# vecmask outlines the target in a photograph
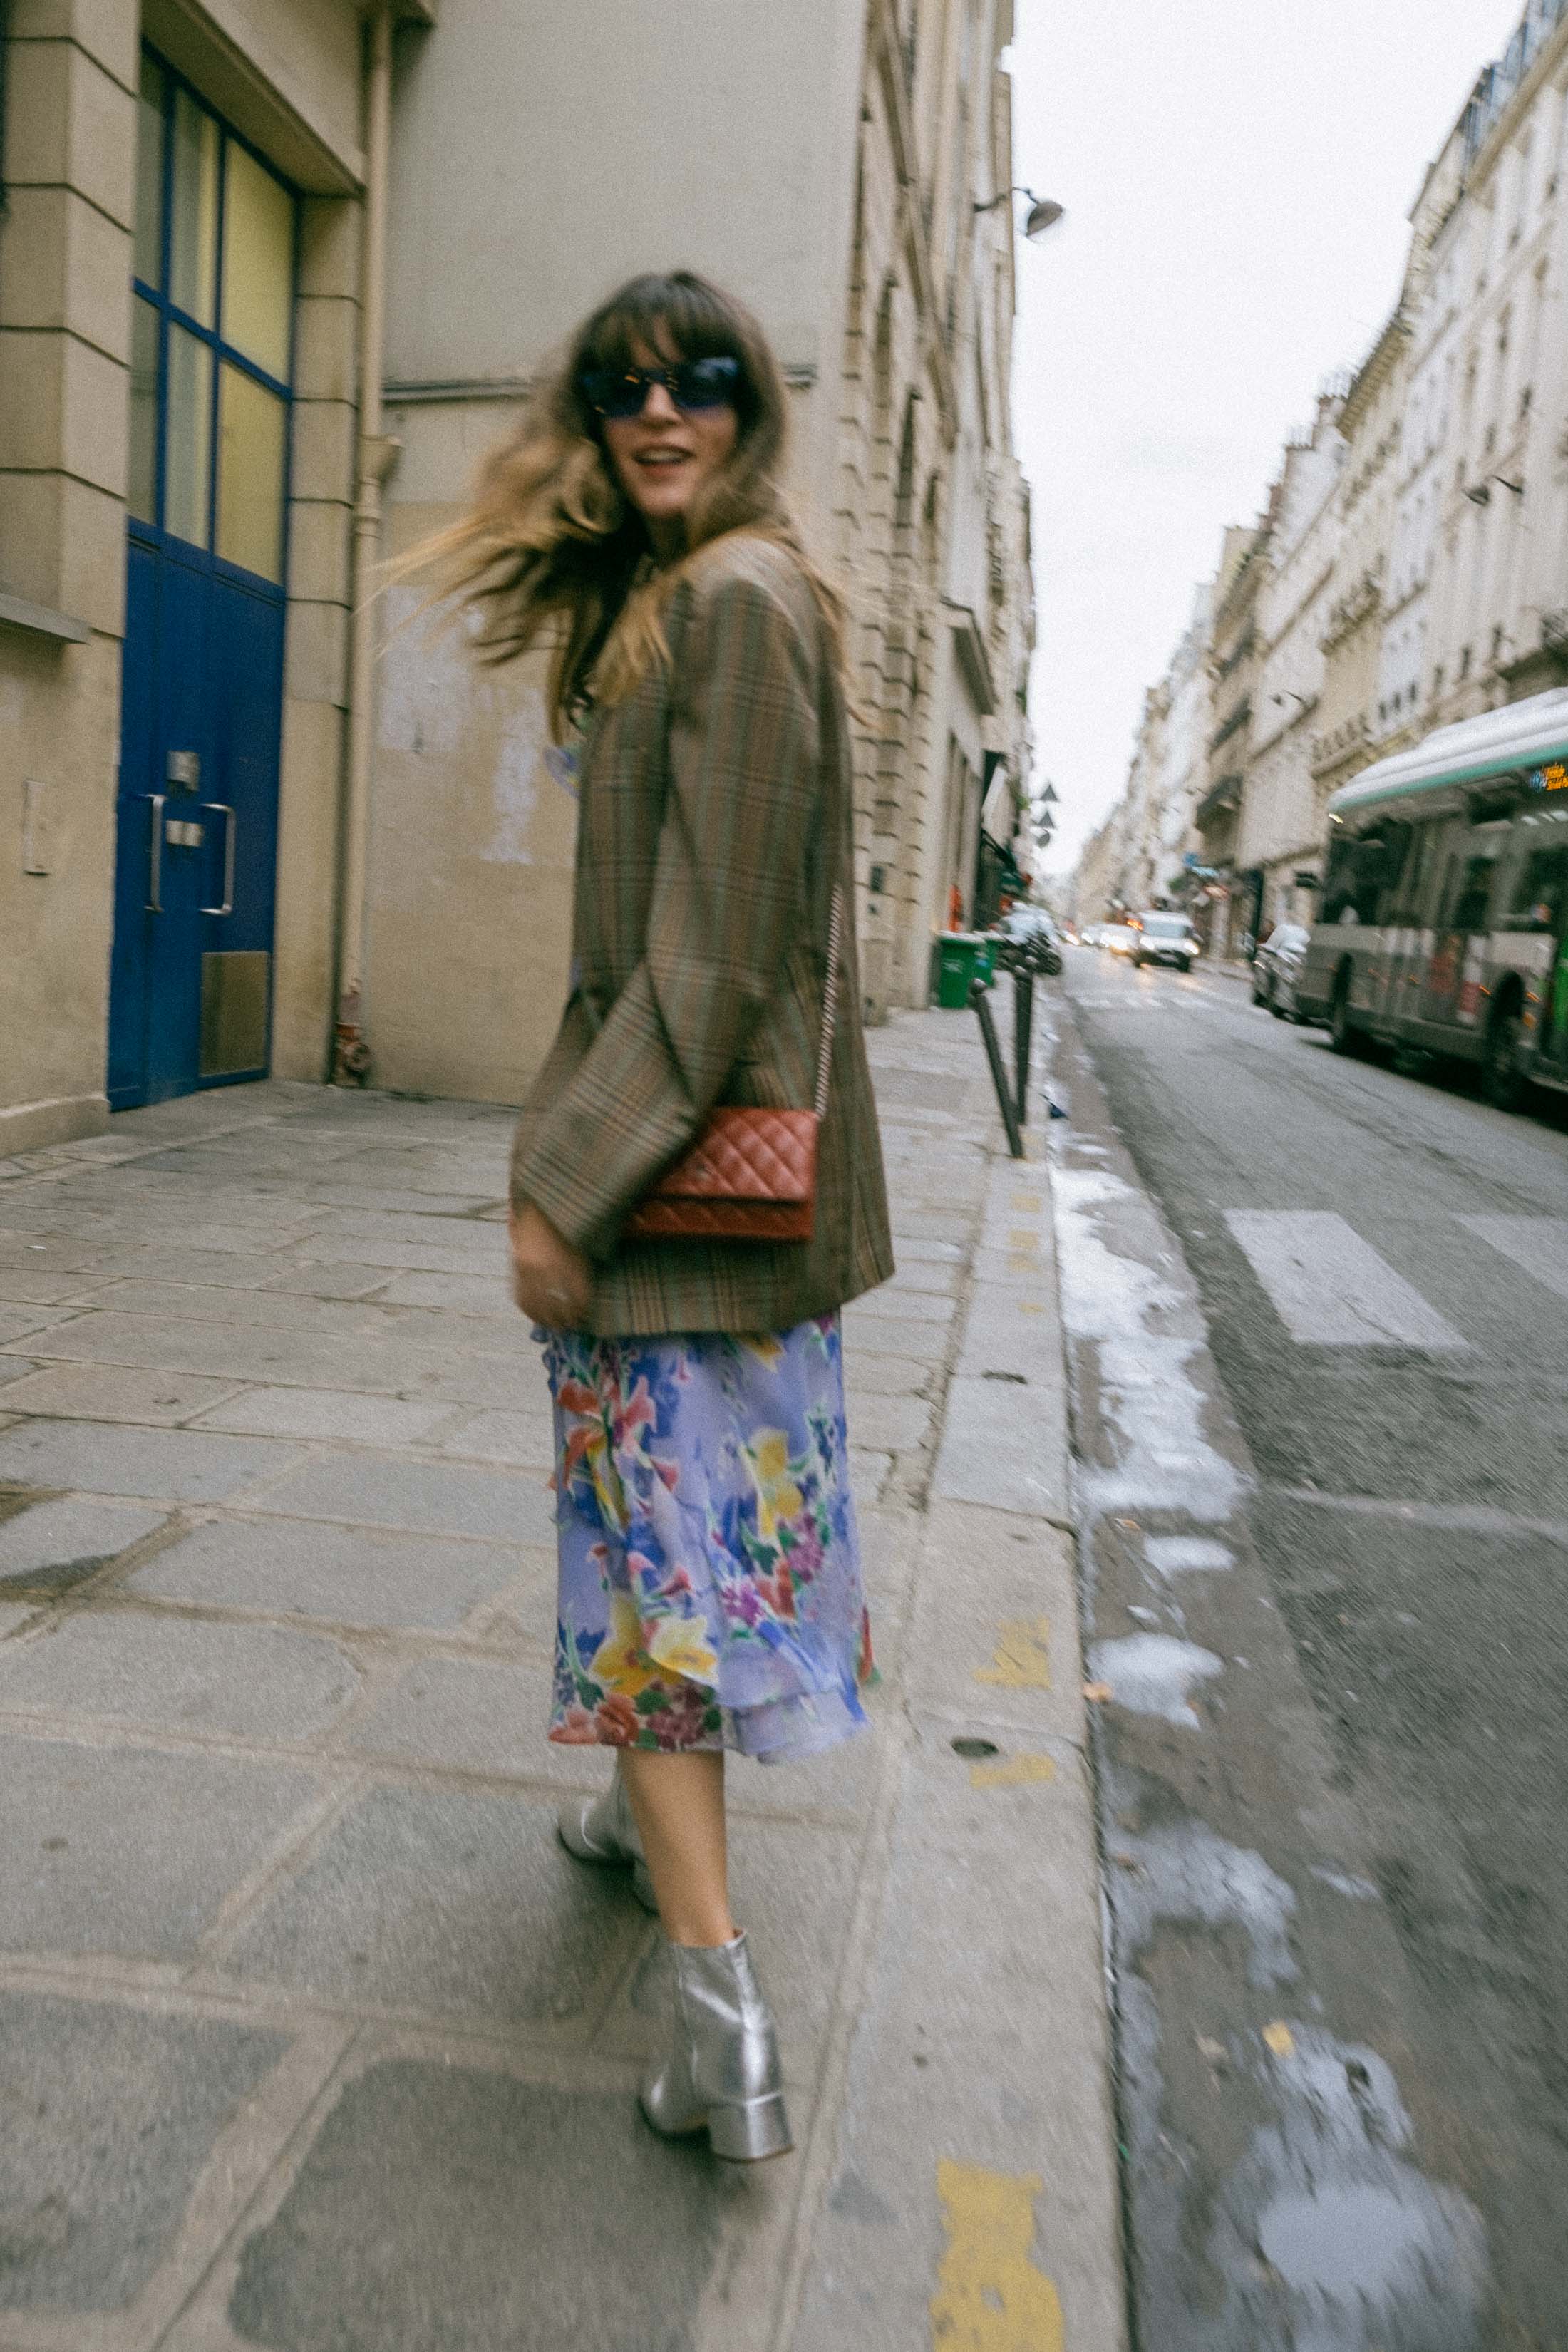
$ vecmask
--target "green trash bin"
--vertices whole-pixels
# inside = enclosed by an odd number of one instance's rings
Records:
[[[990,979],[994,950],[991,942],[982,934],[949,932],[939,936],[936,951],[936,1003],[942,1009],[967,1009],[970,1000],[970,986],[974,978]]]

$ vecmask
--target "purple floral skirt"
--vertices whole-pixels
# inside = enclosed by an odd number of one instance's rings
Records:
[[[865,1725],[858,1691],[873,1672],[846,1452],[841,1339],[836,1313],[779,1335],[597,1339],[581,1333],[541,1333],[555,1409],[559,1603],[551,1740],[671,1751],[732,1748],[766,1761],[797,1758],[832,1746]]]

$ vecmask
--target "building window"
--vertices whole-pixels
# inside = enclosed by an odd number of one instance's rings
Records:
[[[1468,677],[1469,671],[1471,656],[1471,648],[1468,645],[1461,648],[1458,677],[1462,680]]]
[[[275,584],[282,583],[297,210],[293,194],[160,59],[147,52],[142,65],[132,309],[129,507],[132,523]]]

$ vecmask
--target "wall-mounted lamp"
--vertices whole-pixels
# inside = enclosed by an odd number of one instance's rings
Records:
[[[1499,474],[1493,474],[1479,484],[1467,488],[1465,494],[1470,501],[1479,506],[1489,505],[1490,501],[1489,482],[1494,481],[1518,497],[1523,497],[1524,486],[1521,481],[1513,481]]]
[[[986,214],[1007,202],[1013,194],[1023,194],[1029,199],[1030,208],[1025,219],[1023,233],[1027,239],[1037,240],[1043,236],[1064,216],[1064,206],[1053,200],[1037,198],[1030,188],[1016,185],[1005,190],[985,203],[973,203],[973,210],[975,215]]]
[[[1310,709],[1313,706],[1309,698],[1292,690],[1288,689],[1272,695],[1271,699],[1275,705],[1282,707],[1287,700],[1293,700],[1300,704],[1303,709]]]

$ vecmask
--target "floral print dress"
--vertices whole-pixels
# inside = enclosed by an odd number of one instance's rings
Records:
[[[578,1333],[542,1332],[555,1411],[559,1605],[551,1740],[674,1751],[732,1748],[771,1762],[809,1754],[838,1742],[865,1724],[858,1690],[873,1674],[847,1461],[839,1318],[834,1313],[779,1335],[599,1339]]]

